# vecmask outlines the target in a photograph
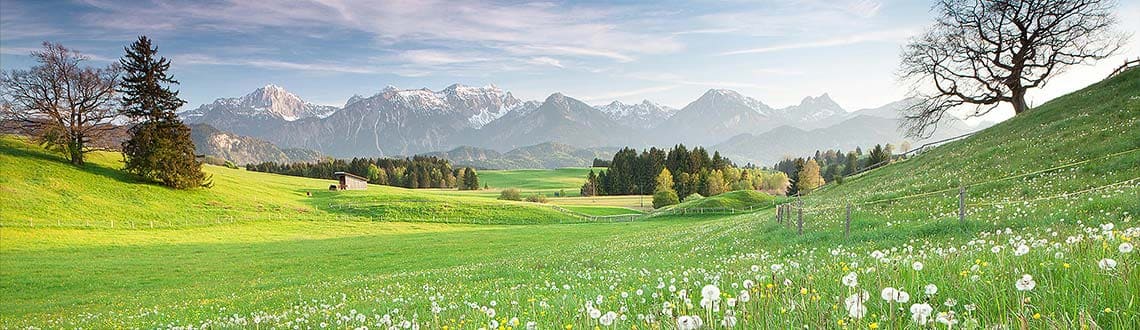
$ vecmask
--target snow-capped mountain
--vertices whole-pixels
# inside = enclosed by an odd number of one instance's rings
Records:
[[[546,98],[539,107],[532,110],[519,111],[492,122],[480,130],[472,132],[470,137],[461,137],[465,141],[472,141],[478,146],[501,150],[507,150],[547,142],[554,142],[568,144],[579,147],[592,147],[609,146],[625,143],[632,143],[633,134],[631,130],[611,119],[602,111],[561,93],[555,93]]]
[[[760,101],[742,95],[735,91],[723,89],[710,89],[699,98],[678,111],[666,121],[655,127],[655,131],[659,132],[654,140],[663,145],[682,143],[706,145],[716,143],[735,135],[750,132],[761,132],[779,125],[770,116],[771,108]]]
[[[606,114],[611,119],[626,126],[645,129],[652,127],[666,120],[679,110],[661,105],[645,99],[643,102],[635,104],[625,104],[618,101],[614,101],[609,104],[596,106],[594,107]]]
[[[339,109],[333,106],[316,105],[305,101],[294,94],[277,85],[269,84],[239,98],[226,98],[218,99],[213,103],[200,106],[199,108],[181,113],[182,117],[189,119],[205,117],[218,112],[224,112],[235,116],[275,118],[287,121],[292,121],[305,118],[324,118]]]
[[[337,111],[338,107],[312,104],[278,86],[270,84],[256,89],[252,92],[241,97],[216,99],[213,103],[203,105],[197,108],[179,113],[180,117],[189,124],[208,124],[218,129],[244,135],[258,136],[264,133],[267,129],[271,129],[283,123],[312,118],[317,119],[324,118]]]
[[[427,88],[402,90],[391,86],[386,87],[379,95],[386,99],[395,106],[422,111],[449,112],[454,112],[467,118],[469,128],[479,129],[490,122],[501,117],[523,103],[508,92],[504,91],[493,84],[485,87],[474,87],[457,84],[453,84],[440,91],[433,91]],[[354,103],[350,98],[349,104]]]
[[[787,124],[806,129],[810,128],[825,127],[850,117],[848,112],[839,105],[826,93],[816,97],[807,96],[797,105],[775,110],[774,114],[781,118]]]

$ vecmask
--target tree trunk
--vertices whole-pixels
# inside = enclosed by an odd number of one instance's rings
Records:
[[[1015,112],[1015,116],[1024,112],[1029,109],[1025,100],[1026,88],[1014,88],[1012,91],[1011,103]]]
[[[79,166],[84,166],[83,152],[83,148],[82,137],[78,138],[73,138],[68,144],[68,151],[70,155],[70,160],[71,164]]]

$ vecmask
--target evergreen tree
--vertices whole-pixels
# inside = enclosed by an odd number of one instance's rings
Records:
[[[462,182],[461,189],[468,190],[478,190],[480,186],[477,174],[474,168],[467,167],[464,172],[465,172]]]
[[[201,170],[201,163],[197,160],[189,129],[177,118],[175,111],[186,103],[169,87],[179,83],[166,73],[171,63],[165,57],[157,57],[157,49],[146,36],[140,36],[137,41],[125,48],[126,54],[120,60],[125,76],[117,91],[122,92],[123,111],[132,119],[141,122],[129,129],[131,136],[123,145],[126,171],[137,174],[145,178],[161,182],[168,186],[180,189],[211,185],[207,177]]]
[[[858,165],[858,157],[854,151],[848,153],[846,157],[846,164],[844,168],[843,175],[847,176],[851,175],[859,170]]]

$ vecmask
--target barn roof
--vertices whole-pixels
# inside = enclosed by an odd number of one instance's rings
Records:
[[[368,179],[351,173],[345,172],[334,172],[334,177],[345,176],[347,176],[355,178],[363,181],[367,181]]]

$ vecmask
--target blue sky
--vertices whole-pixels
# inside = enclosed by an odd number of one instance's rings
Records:
[[[698,2],[611,2],[358,1],[342,0],[284,1],[1,1],[0,8],[0,67],[7,69],[31,66],[28,54],[44,41],[60,42],[90,56],[96,65],[121,57],[122,48],[142,33],[157,41],[161,54],[173,60],[173,71],[191,108],[219,97],[238,96],[273,82],[315,103],[339,105],[354,94],[371,95],[385,87],[441,89],[453,83],[481,86],[493,83],[524,99],[542,99],[556,91],[594,104],[647,99],[680,108],[711,88],[730,88],[779,108],[826,92],[849,110],[877,106],[903,97],[905,90],[895,80],[898,50],[908,37],[918,33],[933,19],[926,1],[858,0],[805,0]],[[1038,103],[1100,79],[1124,59],[1118,56],[1096,66],[1076,68],[1052,81],[1049,87],[1030,95],[1031,102]],[[1119,7],[1122,31],[1140,31],[1140,3],[1124,0]],[[1121,56],[1140,57],[1135,35]]]

